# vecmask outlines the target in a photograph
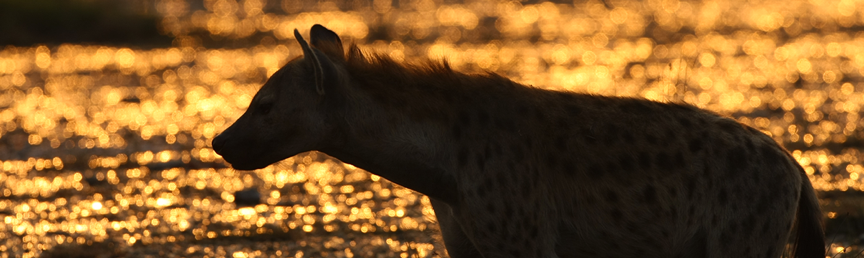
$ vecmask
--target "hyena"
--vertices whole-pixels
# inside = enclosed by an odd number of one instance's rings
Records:
[[[338,35],[320,25],[312,26],[309,44],[294,30],[304,53],[274,73],[255,96],[246,112],[212,142],[213,149],[236,169],[257,169],[302,152],[317,150],[430,197],[450,257],[780,257],[794,231],[794,257],[825,257],[820,209],[813,188],[799,164],[768,135],[728,118],[682,103],[661,103],[635,98],[610,97],[545,90],[522,85],[492,73],[470,75],[452,71],[446,62],[431,62],[421,65],[402,65],[383,55],[365,54],[354,44],[345,51]]]

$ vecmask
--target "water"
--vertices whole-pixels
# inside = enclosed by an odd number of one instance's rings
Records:
[[[291,34],[296,27],[306,36],[312,24],[321,23],[362,48],[407,61],[446,58],[455,69],[468,72],[493,71],[535,87],[606,95],[637,96],[660,101],[683,101],[729,116],[769,134],[793,152],[819,191],[836,194],[861,191],[863,170],[861,106],[864,102],[864,20],[859,1],[618,1],[532,2],[400,0],[297,2],[293,1],[161,0],[141,5],[161,18],[160,30],[175,38],[173,48],[143,49],[93,45],[6,47],[0,50],[0,206],[0,257],[29,257],[41,255],[106,254],[126,256],[291,257],[439,257],[444,247],[433,239],[437,228],[428,198],[315,152],[302,154],[257,171],[234,171],[211,149],[210,140],[242,114],[260,85],[283,64],[302,53]],[[863,208],[824,199],[830,233],[852,236],[834,238],[832,253],[857,244],[859,232],[847,232],[848,225],[837,222],[838,216],[860,217]]]

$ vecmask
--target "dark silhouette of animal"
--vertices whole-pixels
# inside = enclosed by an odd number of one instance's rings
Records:
[[[356,45],[344,50],[340,37],[320,25],[312,26],[309,45],[295,29],[303,54],[275,72],[255,96],[244,115],[212,141],[213,149],[236,169],[258,169],[305,151],[317,150],[431,197],[450,257],[780,257],[794,228],[796,257],[824,258],[825,252],[820,210],[812,186],[799,164],[768,135],[735,121],[685,104],[653,102],[641,99],[598,96],[538,89],[519,84],[492,73],[471,75],[452,71],[445,62],[406,66],[384,56],[362,53]]]

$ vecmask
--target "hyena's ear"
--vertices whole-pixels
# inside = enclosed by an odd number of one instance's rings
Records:
[[[332,31],[319,24],[315,24],[310,31],[310,41],[311,45],[325,53],[329,58],[337,60],[344,61],[345,59],[342,42],[338,35]]]
[[[303,50],[305,60],[313,72],[316,86],[316,91],[321,95],[325,95],[325,85],[333,85],[333,83],[339,80],[338,70],[336,69],[335,65],[324,53],[317,49],[312,48],[303,38],[296,28],[294,32],[295,37]]]

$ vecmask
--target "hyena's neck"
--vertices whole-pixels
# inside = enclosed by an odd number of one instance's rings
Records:
[[[385,178],[393,182],[445,202],[455,203],[458,198],[455,175],[449,165],[449,157],[445,150],[450,149],[447,145],[452,143],[443,138],[440,126],[430,121],[416,121],[406,117],[397,111],[390,110],[373,102],[358,99],[370,100],[368,98],[355,98],[344,119],[345,124],[335,144],[323,151],[329,155]]]
[[[460,168],[456,157],[465,146],[460,146],[472,141],[455,126],[462,123],[466,111],[492,107],[488,105],[492,95],[511,96],[522,93],[514,82],[493,74],[469,75],[454,72],[444,63],[430,63],[424,66],[407,66],[399,64],[385,57],[364,57],[356,50],[346,63],[344,97],[344,124],[338,128],[347,128],[336,137],[340,139],[333,149],[325,153],[381,176],[391,181],[453,205],[458,204],[460,194],[458,184],[462,178],[477,171]],[[477,131],[474,136],[487,137]]]

